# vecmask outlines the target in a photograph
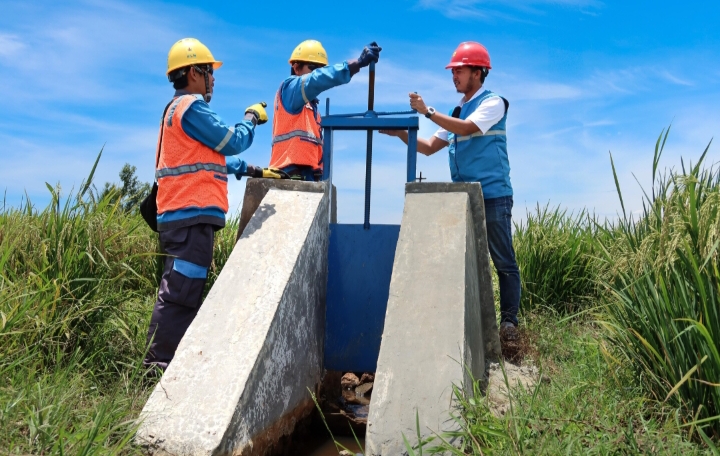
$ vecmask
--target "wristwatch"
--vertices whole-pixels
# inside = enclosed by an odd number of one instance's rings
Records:
[[[425,115],[426,118],[429,118],[433,116],[436,112],[436,110],[432,107],[428,107],[428,110],[426,114]]]

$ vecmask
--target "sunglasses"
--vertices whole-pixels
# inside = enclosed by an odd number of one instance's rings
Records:
[[[204,67],[195,65],[193,66],[198,72],[203,73],[207,73],[211,75],[213,75],[214,71],[214,68],[210,65]]]
[[[313,71],[319,68],[321,68],[325,66],[326,65],[312,64],[305,64],[305,65],[309,70]]]

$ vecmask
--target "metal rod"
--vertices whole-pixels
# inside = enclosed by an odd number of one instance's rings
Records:
[[[322,180],[326,181],[330,180],[330,175],[331,169],[330,165],[332,152],[332,148],[331,129],[327,128],[323,128],[323,155],[322,159],[323,165],[323,175]],[[326,103],[325,116],[329,116],[330,108],[330,98],[326,98]]]
[[[367,134],[366,170],[365,183],[365,199],[364,226],[365,231],[370,229],[370,207],[371,185],[372,152],[372,139],[373,131],[368,129]],[[375,63],[371,62],[369,66],[369,80],[368,103],[368,111],[372,111],[374,107],[374,96],[375,74]]]
[[[408,134],[407,177],[406,182],[410,183],[415,182],[416,176],[417,148],[417,136],[418,130],[414,129],[409,129]]]

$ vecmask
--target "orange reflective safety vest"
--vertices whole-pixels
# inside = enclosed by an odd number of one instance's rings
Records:
[[[281,99],[282,85],[276,95],[274,108],[272,150],[269,167],[281,169],[292,165],[303,166],[309,166],[315,169],[322,169],[322,147],[321,118],[315,105],[309,101],[299,114],[288,113],[283,106]]]
[[[182,128],[182,118],[186,111],[198,98],[194,95],[183,95],[175,99],[168,110],[163,123],[164,130],[156,173],[158,188],[157,200],[158,214],[183,209],[217,207],[224,212],[228,212],[227,180],[226,157],[187,135]]]

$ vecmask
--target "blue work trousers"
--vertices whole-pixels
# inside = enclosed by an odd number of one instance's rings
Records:
[[[202,294],[206,281],[206,275],[212,261],[215,226],[208,224],[197,224],[159,232],[162,253],[166,254],[164,269],[150,323],[147,336],[148,350],[144,362],[145,366],[156,366],[164,371],[173,358],[177,347],[201,306]],[[181,260],[185,268],[175,265],[176,259]]]
[[[512,243],[512,214],[513,200],[512,196],[484,199],[489,253],[496,269],[499,280],[501,322],[510,322],[517,325],[518,321],[517,317],[520,303],[521,288],[520,275]]]

